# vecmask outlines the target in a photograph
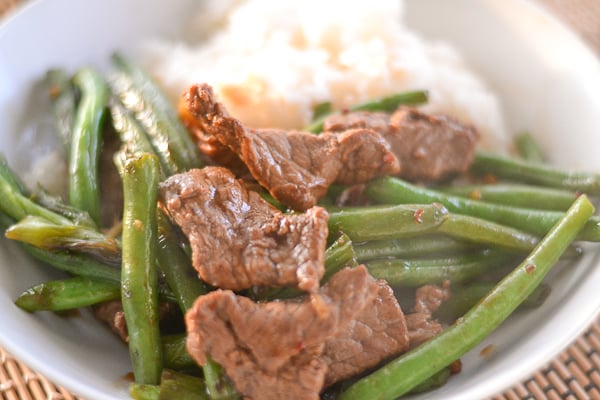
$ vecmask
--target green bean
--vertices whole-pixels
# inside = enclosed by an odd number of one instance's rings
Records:
[[[428,101],[428,93],[425,91],[411,91],[409,92],[399,93],[372,100],[349,107],[348,111],[363,111],[374,112],[378,111],[383,112],[392,112],[397,109],[400,105],[417,105],[425,103]],[[320,133],[323,129],[323,124],[327,117],[332,114],[328,113],[322,115],[314,120],[310,125],[304,128],[305,131],[315,133]]]
[[[61,280],[48,281],[32,287],[28,289],[19,296],[15,302],[16,305],[25,310],[31,312],[48,310],[51,311],[60,311],[79,308],[97,304],[101,302],[118,299],[120,298],[120,285],[114,282],[97,280],[84,277],[75,277]]]
[[[357,260],[363,262],[376,259],[387,258],[411,258],[430,255],[441,254],[460,254],[472,250],[475,246],[469,242],[455,239],[444,235],[433,234],[431,235],[408,238],[382,240],[354,243],[353,245]]]
[[[493,154],[484,152],[477,152],[470,170],[480,174],[491,174],[497,177],[515,181],[519,181],[538,185],[564,189],[591,195],[600,193],[600,174],[577,171],[563,170],[547,165]]]
[[[475,200],[510,206],[533,209],[564,211],[568,209],[578,194],[570,191],[559,189],[541,187],[522,184],[500,183],[496,184],[474,185],[458,185],[435,188],[442,192]]]
[[[442,233],[471,242],[499,247],[504,249],[525,252],[532,250],[539,241],[539,237],[502,225],[479,218],[459,214],[451,213],[446,221],[438,227],[438,232]]]
[[[88,227],[97,231],[96,223],[91,218],[88,213],[79,209],[70,206],[63,203],[62,199],[51,195],[42,189],[41,189],[31,196],[31,200],[43,207],[66,218],[76,225]]]
[[[434,316],[445,321],[452,322],[463,315],[494,288],[495,283],[489,282],[473,282],[452,288],[452,295],[449,300],[445,301],[435,313]],[[518,309],[522,309],[535,308],[541,306],[551,292],[551,288],[549,284],[542,283],[519,305]]]
[[[118,265],[121,261],[121,254],[119,245],[115,239],[106,237],[104,234],[86,227],[72,224],[57,225],[43,218],[34,216],[28,216],[8,228],[4,234],[7,238],[29,244],[42,249],[51,250],[72,250],[83,253],[89,254],[100,260],[112,265]]]
[[[160,388],[158,385],[138,384],[133,383],[129,387],[129,394],[133,400],[159,400],[160,392]]]
[[[193,368],[198,366],[194,359],[188,353],[186,345],[187,336],[184,334],[177,334],[175,335],[163,336],[162,339],[164,362],[164,367],[167,368],[177,370],[181,370]]]
[[[4,155],[0,154],[0,179],[7,188],[25,197],[27,197],[29,194],[24,184],[12,170],[9,166],[7,161]]]
[[[376,179],[367,184],[365,194],[372,200],[387,204],[420,203],[440,202],[452,212],[469,215],[511,227],[540,236],[545,235],[550,229],[565,213],[559,212],[527,209],[480,202],[456,196],[448,195],[438,191],[416,186],[397,178],[386,177]],[[600,241],[600,219],[593,216],[580,233],[578,240],[595,241]]]
[[[475,253],[441,258],[372,260],[366,263],[368,269],[371,275],[377,278],[386,280],[391,286],[415,287],[431,283],[440,283],[446,280],[456,283],[466,281],[484,273],[488,270],[505,263],[510,260],[509,256],[500,252],[488,250]]]
[[[59,136],[64,143],[65,148],[69,149],[72,138],[72,135],[77,106],[77,99],[76,90],[71,79],[70,75],[66,70],[60,69],[51,69],[47,71],[44,82],[48,90],[56,128]]]
[[[128,327],[130,356],[136,383],[147,384],[159,384],[162,367],[162,345],[160,339],[158,308],[158,293],[157,272],[155,267],[157,248],[157,223],[156,219],[159,166],[156,157],[147,153],[130,157],[120,154],[115,157],[123,183],[124,201],[122,244],[121,295],[125,319]]]
[[[55,268],[76,276],[86,277],[94,279],[108,280],[112,282],[120,283],[121,270],[114,267],[100,262],[95,259],[85,255],[64,251],[51,251],[45,250],[28,245],[23,245],[24,250],[37,259]]]
[[[206,384],[206,391],[210,399],[215,400],[236,400],[240,398],[240,396],[236,391],[234,387],[225,374],[222,367],[213,360],[206,354],[207,363],[202,368]],[[208,385],[208,382],[212,382],[212,385]]]
[[[435,337],[392,361],[368,376],[359,380],[342,393],[338,400],[377,398],[377,399],[394,399],[408,392],[413,388],[472,349],[501,324],[535,289],[557,261],[562,253],[576,237],[594,211],[594,207],[589,201],[586,195],[581,195],[573,205],[540,242],[532,252],[487,295],[462,318]]]
[[[535,236],[510,227],[505,226],[479,218],[449,213],[447,209],[438,203],[433,202],[429,205],[411,204],[342,209],[330,214],[329,225],[330,232],[343,231],[355,242],[374,240],[393,239],[436,233],[447,235],[474,243],[497,246],[518,251],[530,251],[540,239]]]
[[[115,76],[109,82],[113,91],[125,107],[134,114],[138,122],[145,130],[156,154],[158,154],[166,174],[170,175],[202,166],[201,157],[187,130],[180,120],[175,109],[156,83],[140,68],[129,61],[121,55],[115,53],[112,58],[113,64],[116,68]]]
[[[159,271],[163,274],[168,285],[172,290],[176,297],[181,310],[185,312],[191,308],[196,300],[199,296],[206,293],[207,289],[198,277],[198,274],[191,264],[190,260],[180,247],[178,239],[166,216],[159,209],[158,214],[158,233],[157,264]]]
[[[208,400],[206,385],[201,378],[180,373],[170,370],[164,370],[161,379],[159,400]]]
[[[3,200],[0,204],[0,212],[4,213],[14,220],[17,221],[31,215],[41,217],[56,224],[63,224],[68,225],[73,223],[77,225],[89,227],[95,229],[95,223],[90,219],[89,214],[81,210],[65,205],[60,199],[50,196],[42,190],[38,192],[34,198],[28,191],[15,173],[10,168],[5,158],[0,155],[0,194]]]
[[[323,102],[316,104],[313,108],[313,114],[312,119],[313,121],[323,116],[331,114],[334,110],[331,102]]]
[[[73,129],[69,160],[69,200],[71,205],[89,213],[90,217],[98,224],[100,219],[100,201],[98,184],[98,162],[101,145],[101,138],[102,126],[109,95],[109,89],[102,76],[90,68],[83,68],[76,73],[73,79],[74,83],[81,92],[81,99],[76,114]]]
[[[525,160],[529,162],[541,163],[544,162],[543,154],[537,142],[533,136],[530,132],[522,132],[515,136],[514,141],[515,146],[520,156]]]
[[[73,223],[69,219],[50,210],[41,206],[28,198],[22,186],[16,177],[8,167],[4,159],[0,164],[0,197],[2,200],[0,203],[0,211],[16,221],[20,220],[31,215],[37,216],[59,225],[63,224],[67,225]]]
[[[151,143],[145,130],[135,118],[129,110],[125,109],[123,105],[113,99],[109,104],[110,112],[114,127],[122,143],[122,150],[130,154],[141,153],[145,152],[158,155]],[[173,170],[162,157],[158,157],[161,164],[162,177],[172,174]]]
[[[442,206],[438,204],[422,205],[399,205],[387,207],[371,207],[342,209],[329,214],[329,231],[334,233],[340,231],[348,235],[351,240],[358,242],[364,241],[388,239],[411,236],[435,231],[448,217],[448,211]]]
[[[415,394],[422,393],[436,389],[445,385],[453,373],[449,367],[445,367],[410,390],[409,394]]]

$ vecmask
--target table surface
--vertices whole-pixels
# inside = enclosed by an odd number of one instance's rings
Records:
[[[492,400],[541,399],[555,399],[570,400],[587,399],[600,400],[600,314],[588,329],[550,362],[539,369],[536,373],[502,393],[495,396]],[[44,399],[55,400],[77,400],[78,398],[61,387],[55,385],[43,376],[33,371],[0,348],[0,394],[3,400],[40,400]],[[549,9],[566,24],[570,26],[600,55],[600,0],[536,0]],[[20,0],[0,0],[0,15],[7,11],[17,4]]]

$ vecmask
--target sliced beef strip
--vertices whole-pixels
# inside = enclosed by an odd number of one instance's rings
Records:
[[[127,342],[128,338],[128,333],[123,310],[122,304],[120,300],[115,300],[111,301],[105,302],[94,307],[94,314],[97,319],[107,324],[111,329],[123,342]]]
[[[187,346],[189,354],[201,365],[205,364],[207,355],[223,366],[228,376],[245,398],[266,400],[286,398],[301,399],[318,399],[328,366],[321,356],[325,342],[347,326],[358,313],[371,303],[377,294],[378,286],[363,265],[352,269],[346,268],[337,273],[316,293],[312,293],[301,300],[279,301],[258,303],[227,290],[217,290],[199,298],[186,316],[186,324],[188,332]]]
[[[417,289],[415,299],[415,304],[413,308],[413,312],[405,315],[410,343],[410,347],[413,348],[442,332],[444,326],[439,322],[432,318],[432,314],[438,309],[443,302],[449,299],[451,295],[450,282],[446,281],[441,285],[425,285]]]
[[[476,145],[479,135],[476,129],[472,126],[464,124],[453,118],[442,114],[426,114],[415,108],[405,106],[401,106],[391,116],[384,113],[352,112],[333,115],[324,120],[324,132],[340,132],[355,128],[366,128],[375,130],[383,136],[389,143],[393,152],[400,161],[402,168],[398,175],[406,179],[416,181],[433,181],[466,171],[472,162]]]
[[[193,264],[202,279],[211,285],[224,289],[239,290],[255,286],[296,286],[305,291],[316,291],[324,271],[325,248],[328,231],[328,214],[324,208],[314,207],[301,214],[284,214],[265,201],[255,192],[246,190],[242,183],[227,169],[220,167],[204,167],[173,176],[160,184],[160,198],[172,221],[180,227],[189,240],[191,246]]]
[[[236,119],[228,115],[226,109],[216,99],[210,86],[204,84],[192,86],[185,95],[189,115],[197,120],[193,123],[201,128],[202,133],[214,137],[241,158],[254,178],[278,200],[296,210],[305,210],[316,204],[317,200],[325,194],[329,186],[335,182],[342,184],[362,183],[377,176],[397,173],[400,168],[399,160],[391,153],[389,144],[377,134],[369,129],[352,129],[338,135],[334,134],[314,135],[306,132],[271,129],[247,129]]]
[[[375,366],[384,360],[407,350],[409,345],[409,339],[407,327],[404,315],[390,286],[384,280],[377,280],[378,289],[377,296],[353,319],[349,325],[334,337],[326,342],[323,354],[329,368],[326,375],[325,382],[326,387],[336,382],[354,376],[367,369]]]
[[[239,156],[235,153],[227,146],[221,143],[215,136],[205,133],[199,120],[194,117],[189,111],[185,101],[181,101],[179,108],[179,114],[180,118],[190,133],[201,153],[205,158],[204,160],[206,165],[211,165],[222,166],[227,168],[234,172],[236,176],[246,178],[251,176],[250,172]]]

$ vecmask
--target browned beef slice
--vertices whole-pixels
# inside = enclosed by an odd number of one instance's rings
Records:
[[[401,107],[390,116],[383,113],[353,112],[330,116],[324,123],[324,131],[329,132],[341,132],[347,129],[356,128],[368,128],[379,132],[389,143],[393,152],[400,161],[402,168],[398,175],[406,179],[420,181],[433,181],[454,174],[466,171],[472,162],[475,148],[479,135],[475,128],[461,123],[455,119],[441,114],[425,114],[415,108],[407,107]]]
[[[409,345],[409,338],[405,318],[392,290],[385,281],[379,279],[377,296],[365,307],[347,327],[326,343],[323,355],[329,367],[325,380],[325,387],[341,380],[348,378],[376,365],[386,358],[399,354],[407,350]]]
[[[239,177],[251,176],[246,166],[236,153],[235,153],[227,146],[221,143],[215,136],[205,133],[199,120],[194,117],[189,111],[187,107],[186,102],[182,100],[179,106],[179,114],[180,118],[187,128],[191,136],[194,140],[198,148],[205,157],[205,164],[223,166],[231,170]]]
[[[440,333],[444,327],[436,320],[432,318],[432,314],[438,309],[443,302],[449,299],[451,294],[449,281],[445,281],[441,286],[435,285],[425,285],[417,289],[414,308],[412,313],[405,315],[411,347],[415,347]]]
[[[400,166],[396,157],[391,153],[389,144],[378,135],[368,129],[355,129],[338,135],[332,134],[314,135],[306,132],[271,129],[247,129],[236,119],[229,116],[223,105],[216,100],[210,85],[193,85],[185,95],[189,113],[193,116],[206,135],[212,135],[240,156],[254,178],[278,200],[296,210],[305,210],[316,204],[317,200],[324,195],[331,183],[336,182],[343,184],[362,183],[374,177],[398,172]]]
[[[354,112],[347,112],[339,114],[333,114],[326,118],[323,124],[323,132],[335,132],[339,133],[349,129],[362,128],[372,129],[385,136],[389,130],[390,116],[389,114],[381,112],[375,112],[358,111]]]
[[[179,226],[188,238],[191,245],[193,264],[202,279],[211,285],[226,289],[239,290],[255,286],[279,286],[294,285],[305,291],[315,291],[324,272],[324,263],[328,215],[324,208],[314,207],[301,214],[285,215],[262,199],[256,192],[248,191],[229,170],[219,167],[204,167],[170,177],[160,185],[160,197],[173,222]]]
[[[123,342],[127,342],[128,338],[128,333],[123,310],[122,304],[120,300],[114,300],[112,301],[104,302],[94,307],[94,313],[95,317],[109,326],[114,333],[118,335]]]
[[[372,302],[377,293],[378,286],[363,265],[352,269],[347,268],[337,273],[319,291],[300,300],[259,303],[225,290],[218,290],[200,297],[186,316],[186,324],[188,332],[187,346],[189,354],[201,365],[205,364],[207,355],[223,366],[228,376],[245,398],[266,400],[287,398],[294,399],[318,399],[323,384],[327,366],[321,355],[325,341],[349,324],[356,314]]]

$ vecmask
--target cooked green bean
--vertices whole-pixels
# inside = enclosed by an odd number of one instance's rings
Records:
[[[184,334],[177,334],[175,335],[163,336],[162,339],[164,363],[164,367],[167,368],[177,370],[182,370],[197,367],[198,366],[194,359],[188,353],[186,345],[187,336]]]
[[[425,91],[411,91],[409,92],[399,93],[372,100],[349,107],[348,111],[391,112],[397,109],[400,105],[417,105],[425,103],[428,101],[428,93]],[[322,113],[320,117],[316,118],[310,125],[304,128],[305,131],[315,133],[320,133],[323,129],[323,123],[331,113]]]
[[[434,316],[448,322],[452,322],[463,315],[494,288],[495,283],[489,282],[472,282],[467,284],[461,285],[452,288],[452,295],[449,300],[445,301],[435,313]],[[541,306],[551,292],[550,285],[542,283],[520,304],[519,309],[534,308]]]
[[[329,217],[329,231],[334,233],[340,231],[348,235],[351,240],[358,242],[364,241],[388,239],[411,236],[435,231],[448,217],[448,210],[439,204],[419,205],[400,205],[385,207],[371,207],[342,209],[331,213]]]
[[[51,69],[47,71],[44,81],[51,101],[51,105],[54,116],[55,125],[59,136],[64,142],[65,148],[69,149],[71,143],[75,117],[77,106],[77,99],[76,90],[71,79],[71,75],[66,70],[60,69]]]
[[[489,174],[501,178],[505,178],[512,181],[518,181],[556,188],[559,188],[591,195],[600,193],[600,174],[576,171],[564,170],[552,166],[484,152],[477,152],[474,159],[471,169],[473,172],[481,174]]]
[[[73,78],[73,82],[81,92],[81,99],[78,106],[74,122],[69,159],[69,200],[71,205],[87,212],[97,224],[100,219],[100,205],[98,167],[98,162],[101,145],[101,138],[102,126],[109,95],[109,89],[104,79],[100,74],[89,68],[83,68],[77,72]]]
[[[109,80],[112,89],[124,106],[134,114],[136,119],[146,132],[155,152],[159,157],[167,175],[185,171],[189,169],[202,166],[201,158],[198,150],[180,119],[170,100],[166,98],[159,86],[140,68],[129,61],[121,55],[115,53],[112,58],[113,64],[116,68],[114,79]]]
[[[430,283],[440,283],[448,279],[454,283],[463,282],[480,275],[493,268],[509,261],[511,257],[501,252],[486,250],[471,254],[439,258],[404,259],[373,260],[366,263],[368,269],[371,275],[377,278],[386,280],[391,286],[415,287]]]
[[[91,255],[111,265],[119,265],[121,261],[121,254],[119,245],[115,239],[106,237],[104,234],[86,227],[72,224],[62,224],[58,225],[50,222],[42,217],[28,216],[8,228],[4,234],[7,238],[29,244],[42,249],[53,250],[72,250]]]
[[[539,241],[539,237],[527,233],[519,230],[482,219],[466,215],[462,215],[454,213],[450,213],[448,219],[438,227],[438,232],[475,243],[490,245],[508,250],[512,250],[526,252],[532,250]]]
[[[540,242],[532,252],[510,273],[496,285],[494,289],[472,308],[464,317],[435,337],[392,361],[373,373],[353,384],[339,396],[339,400],[376,398],[381,399],[394,399],[406,393],[448,365],[461,357],[479,343],[502,323],[535,289],[575,238],[593,213],[595,209],[586,196],[582,194],[573,205]]]
[[[353,244],[356,257],[359,262],[364,262],[370,260],[385,258],[410,258],[440,254],[461,254],[472,250],[475,246],[471,243],[443,235],[434,234],[430,235],[407,238],[382,240],[362,242]]]
[[[202,368],[206,385],[206,392],[211,400],[235,400],[240,399],[240,395],[237,392],[234,387],[225,374],[223,369],[220,365],[210,358],[210,356],[206,355],[207,363]],[[211,385],[207,384],[212,381]]]
[[[133,400],[159,400],[160,392],[160,388],[158,385],[138,384],[133,383],[129,387],[129,394]]]
[[[374,206],[358,208],[339,209],[334,212],[330,213],[329,226],[330,232],[344,231],[355,242],[375,240],[394,239],[435,233],[448,235],[475,243],[499,246],[505,249],[511,249],[519,251],[530,251],[540,239],[535,236],[510,227],[505,226],[479,218],[449,213],[447,209],[440,204],[432,201],[429,205],[413,204],[407,204],[391,206]]]
[[[207,389],[203,380],[197,377],[176,372],[172,370],[164,370],[161,379],[159,400],[207,400],[211,398],[207,396]]]
[[[438,190],[450,194],[467,198],[474,200],[524,208],[561,211],[566,211],[578,195],[577,193],[566,190],[542,187],[522,184],[502,183],[496,184],[470,185],[458,185],[435,188]]]
[[[79,308],[88,306],[111,300],[120,299],[120,284],[109,281],[105,281],[83,277],[76,277],[60,280],[48,281],[32,287],[21,294],[14,303],[24,310],[31,312],[48,310],[51,311],[60,311]]]
[[[28,195],[15,174],[11,171],[3,157],[0,157],[0,197],[3,201],[0,201],[0,211],[16,221],[21,220],[28,216],[38,216],[56,224],[63,224],[67,225],[73,223],[69,219],[40,205],[29,199]]]
[[[422,393],[433,390],[442,386],[445,385],[452,375],[452,371],[449,367],[445,367],[410,390],[409,394],[415,394]]]
[[[88,213],[79,209],[70,206],[64,203],[61,198],[49,194],[41,188],[35,194],[31,195],[31,200],[43,207],[66,218],[76,225],[88,227],[97,231],[96,223],[91,218]]]
[[[389,204],[416,203],[427,203],[438,202],[444,204],[450,211],[461,214],[469,215],[511,227],[540,236],[544,236],[558,220],[565,215],[561,212],[527,209],[480,202],[456,196],[448,195],[441,192],[417,186],[396,178],[385,177],[374,180],[367,184],[365,193],[371,200]],[[600,241],[600,218],[593,216],[580,233],[578,240],[595,241]]]
[[[135,118],[130,111],[125,108],[121,103],[113,99],[108,103],[113,125],[118,135],[123,147],[123,151],[132,154],[143,152],[154,154],[158,156],[144,129]],[[165,176],[173,173],[172,167],[168,165],[163,158],[159,157],[162,170]]]
[[[77,276],[88,277],[94,279],[108,280],[113,282],[120,283],[121,270],[101,262],[89,256],[81,254],[64,251],[51,251],[45,250],[32,246],[23,244],[23,249],[35,258],[55,268]]]
[[[160,339],[158,308],[158,293],[157,272],[155,267],[157,248],[157,223],[156,218],[159,165],[156,157],[147,153],[130,157],[120,154],[115,157],[123,183],[124,201],[122,244],[121,295],[124,314],[128,329],[130,355],[136,384],[159,384],[162,367],[162,345]]]
[[[526,131],[527,132],[522,132],[516,135],[514,139],[514,143],[518,153],[525,160],[529,162],[533,162],[540,163],[544,162],[543,154],[537,142],[531,133]]]
[[[316,104],[313,108],[313,113],[312,120],[314,121],[318,119],[323,116],[331,114],[334,110],[331,102],[324,102]]]
[[[164,214],[158,210],[158,231],[157,264],[159,271],[163,274],[168,285],[174,293],[177,298],[180,309],[184,312],[190,309],[197,298],[201,295],[206,293],[207,289],[199,278],[196,270],[192,267],[190,259],[183,251],[179,245],[179,241],[170,223]]]

